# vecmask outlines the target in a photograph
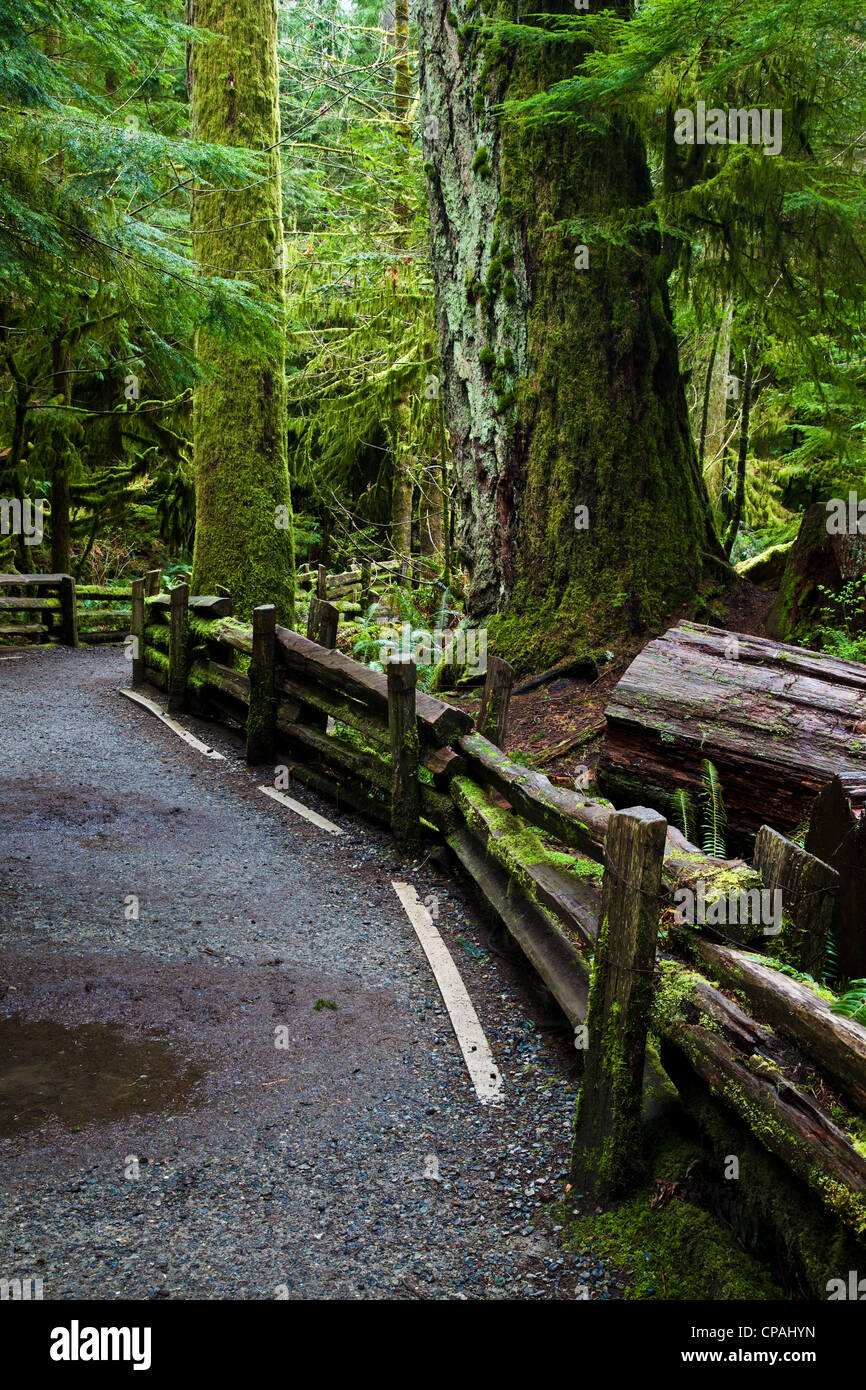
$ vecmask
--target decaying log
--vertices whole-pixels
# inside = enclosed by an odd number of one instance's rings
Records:
[[[838,771],[851,776],[866,791],[866,739],[853,730],[866,716],[866,668],[857,663],[757,638],[686,622],[645,646],[613,691],[606,713],[608,724],[597,775],[604,790],[617,799],[653,800],[661,806],[678,787],[697,795],[701,789],[701,762],[709,758],[719,771],[730,827],[751,834],[768,822],[787,834],[805,820],[816,795]]]

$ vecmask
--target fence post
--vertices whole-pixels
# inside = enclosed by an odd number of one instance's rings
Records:
[[[581,1040],[586,1048],[584,1075],[576,1112],[571,1178],[573,1184],[604,1202],[624,1189],[639,1171],[642,1154],[642,1102],[646,1039],[653,994],[653,970],[656,952],[661,876],[667,829],[666,820],[652,809],[637,807],[612,814],[607,828],[599,937],[593,963],[587,1017]]]
[[[319,564],[317,568],[316,595],[321,601],[327,601],[327,572],[324,564]]]
[[[307,637],[330,651],[335,648],[339,620],[339,612],[336,606],[313,595],[311,598],[307,626]]]
[[[477,732],[486,738],[500,749],[504,749],[507,729],[508,708],[515,675],[513,666],[496,656],[489,656],[487,664],[487,670],[481,705],[477,723]]]
[[[59,587],[59,596],[61,617],[60,624],[60,638],[63,643],[72,647],[78,647],[78,637],[75,582],[71,575],[63,575],[60,580]]]
[[[182,708],[185,700],[188,654],[188,637],[189,633],[188,614],[189,586],[184,583],[173,587],[170,592],[170,627],[168,693],[168,707],[170,711]]]
[[[132,680],[133,686],[141,684],[144,677],[144,663],[143,658],[145,615],[145,579],[134,579],[131,585],[132,592],[131,603]]]
[[[415,704],[417,673],[416,663],[410,658],[399,656],[391,659],[387,666],[388,710],[392,768],[391,799],[391,827],[396,840],[404,849],[411,851],[420,844],[420,788],[418,778],[419,746]]]
[[[160,591],[161,579],[161,569],[156,569],[146,572],[144,580],[145,586],[145,596],[149,597],[157,595]]]
[[[315,595],[311,595],[308,615],[307,630],[307,638],[332,651],[335,647],[339,620],[339,613],[335,605],[326,602]],[[303,721],[311,727],[323,730],[327,729],[328,715],[312,707],[306,707]]]
[[[370,605],[371,567],[370,559],[363,559],[361,566],[361,573],[359,601],[363,617]]]
[[[246,759],[248,763],[272,762],[274,757],[276,705],[275,684],[275,642],[276,608],[270,604],[256,607],[253,611],[253,642],[252,657],[249,669],[249,707],[246,732]]]

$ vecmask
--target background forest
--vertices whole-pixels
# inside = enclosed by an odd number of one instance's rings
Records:
[[[364,557],[425,557],[430,584],[416,595],[414,615],[456,620],[475,558],[466,516],[476,504],[452,455],[453,419],[445,407],[442,327],[437,335],[429,213],[440,175],[429,156],[439,128],[419,90],[418,15],[361,1],[280,4],[278,38],[285,318],[275,314],[231,252],[206,264],[193,250],[193,189],[243,188],[261,176],[257,152],[190,135],[189,34],[182,5],[151,0],[5,0],[0,6],[0,497],[45,499],[48,524],[41,546],[0,535],[0,569],[69,571],[84,582],[120,582],[159,563],[170,577],[191,571],[196,530],[192,398],[204,370],[196,341],[217,342],[227,379],[272,354],[274,334],[284,334],[287,442],[296,561],[340,570]],[[645,150],[651,182],[637,196],[591,205],[561,228],[569,245],[609,259],[656,236],[668,290],[694,453],[709,500],[718,582],[726,557],[752,580],[784,586],[789,549],[809,508],[863,487],[866,384],[862,322],[866,28],[857,4],[668,0],[594,14],[548,5],[543,14],[472,0],[435,21],[475,73],[475,113],[501,122],[529,152],[537,136],[590,141],[623,121]],[[777,156],[742,144],[677,145],[674,110],[698,102],[784,110],[785,141]],[[778,620],[778,635],[862,657],[864,567],[857,557],[813,604],[809,621]],[[502,420],[520,394],[519,365],[488,348],[477,355],[491,382],[485,409]],[[503,54],[541,74],[543,90],[492,82]],[[617,598],[636,633],[658,618],[650,603],[630,611],[628,573]],[[485,285],[508,290],[508,257],[492,248]],[[472,171],[486,174],[483,144]]]

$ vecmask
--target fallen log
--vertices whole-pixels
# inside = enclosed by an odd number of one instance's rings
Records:
[[[693,624],[682,624],[646,646],[616,686],[606,711],[607,728],[598,769],[600,786],[615,799],[649,800],[669,811],[670,794],[681,787],[693,795],[701,791],[701,760],[711,759],[720,774],[730,827],[750,835],[767,822],[788,833],[804,821],[816,796],[838,771],[866,790],[866,739],[854,729],[866,716],[866,668],[860,664],[766,640]]]
[[[597,679],[599,673],[597,664],[594,658],[588,655],[582,655],[569,658],[546,670],[537,676],[524,682],[513,690],[513,695],[521,695],[529,692],[543,685],[564,677],[580,675],[585,676],[593,680]]]

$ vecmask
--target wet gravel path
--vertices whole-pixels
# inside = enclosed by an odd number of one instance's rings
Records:
[[[209,761],[117,693],[130,671],[119,649],[54,649],[0,662],[0,1022],[48,1024],[68,1028],[72,1060],[82,1055],[84,1025],[104,1025],[92,1116],[66,1113],[34,1061],[33,1091],[44,1102],[14,1113],[0,1140],[2,1277],[43,1277],[45,1298],[575,1298],[579,1279],[596,1299],[618,1295],[614,1273],[563,1253],[551,1202],[563,1191],[574,1097],[568,1037],[546,999],[441,866],[400,860],[388,836],[296,789],[297,798],[344,826],[338,839],[295,817],[256,790],[271,770],[248,770],[233,735],[183,719],[228,757]],[[435,897],[438,925],[465,980],[504,1078],[505,1105],[484,1108],[475,1096],[429,967],[390,882],[396,877]],[[123,1050],[147,1043],[169,1061],[165,1077],[121,1075]],[[27,1081],[28,1052],[0,1071],[0,1089]],[[121,1114],[95,1104],[121,1092]]]

